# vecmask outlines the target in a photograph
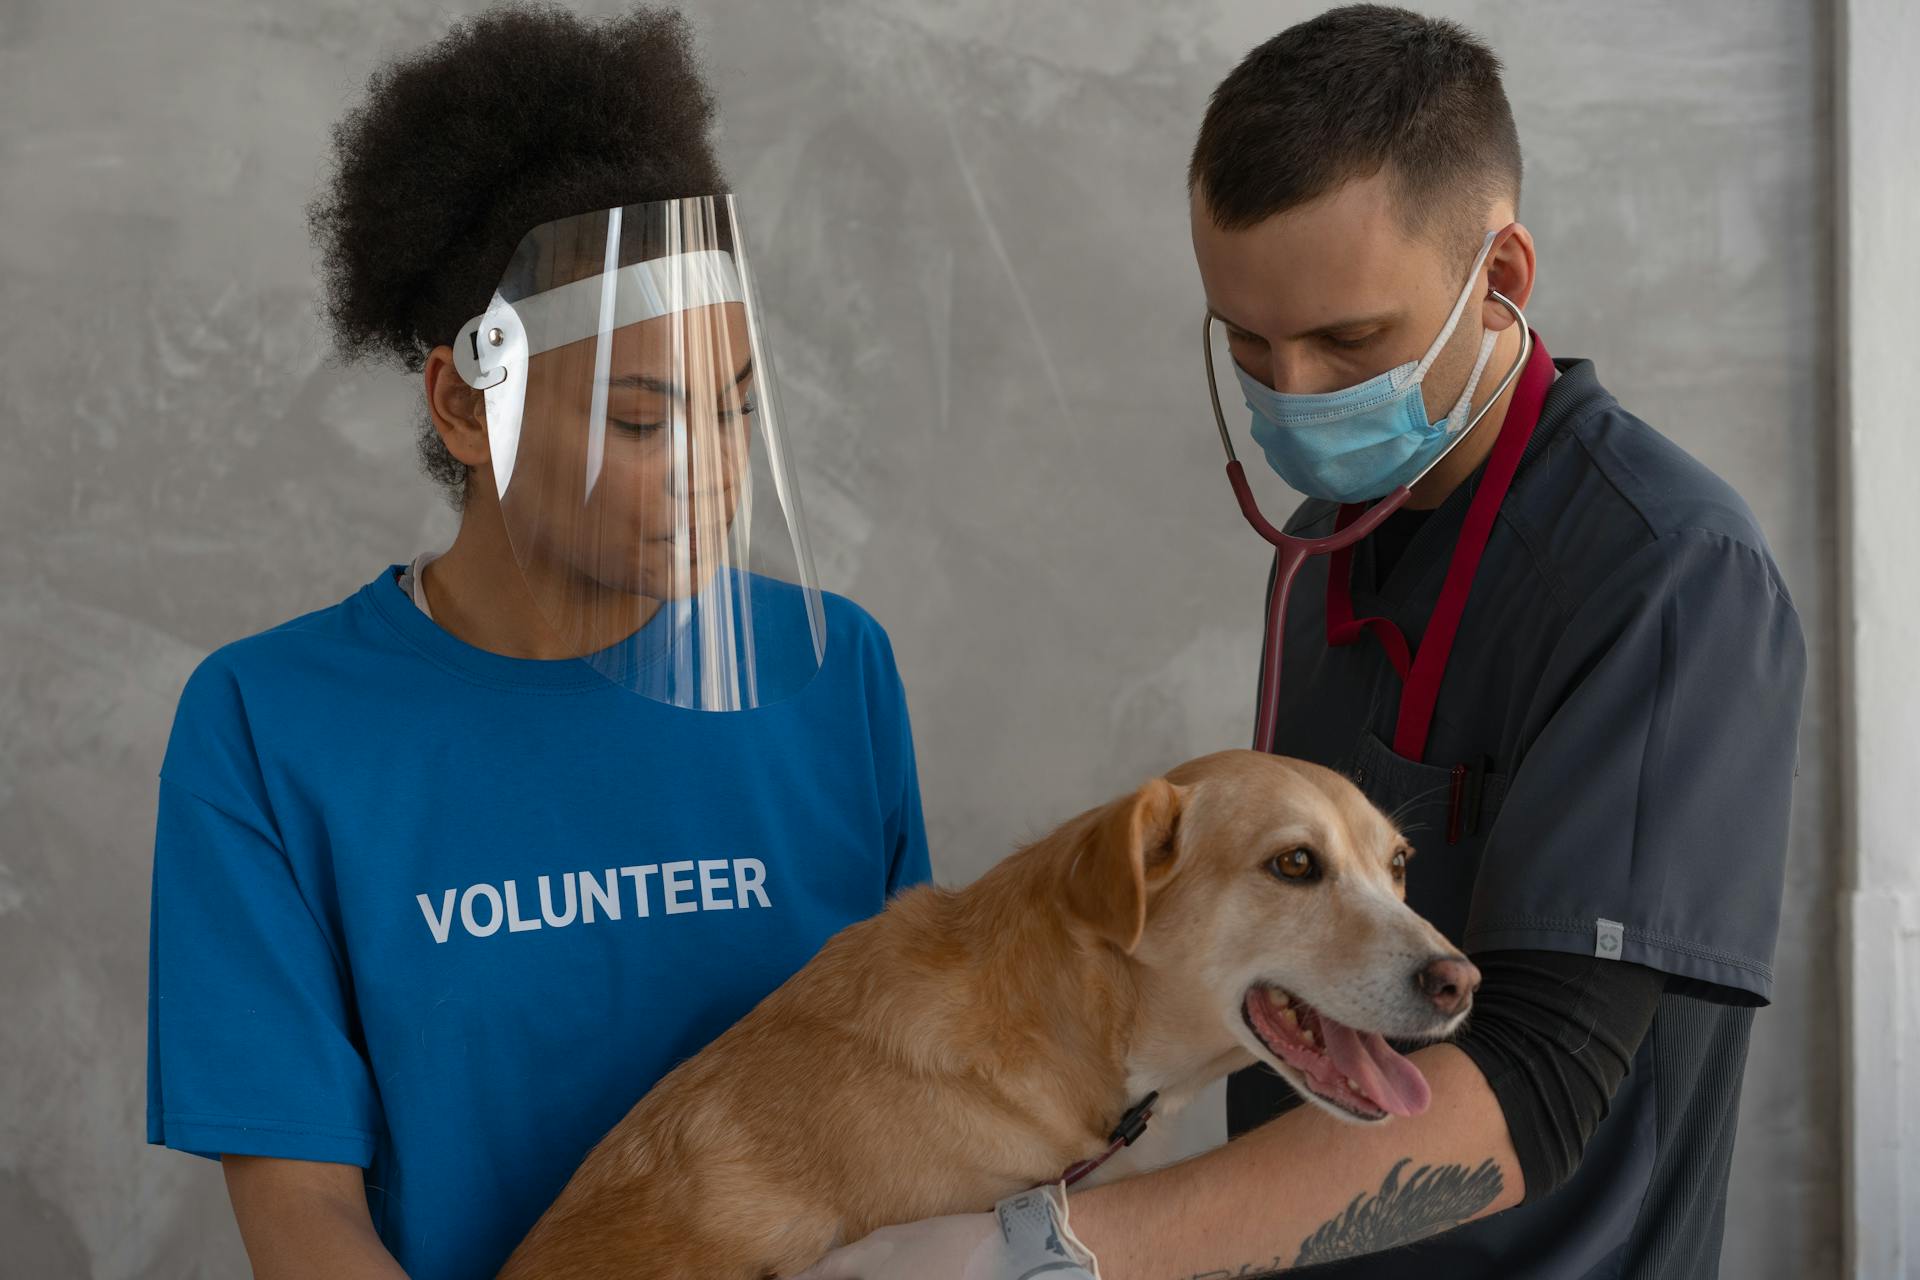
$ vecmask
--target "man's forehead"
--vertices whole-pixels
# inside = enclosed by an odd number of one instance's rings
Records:
[[[1384,174],[1349,182],[1314,200],[1242,229],[1222,229],[1213,223],[1201,192],[1195,189],[1190,210],[1195,250],[1210,306],[1227,321],[1265,336],[1284,336],[1356,317],[1403,309],[1439,282],[1446,253],[1434,237],[1412,233]]]

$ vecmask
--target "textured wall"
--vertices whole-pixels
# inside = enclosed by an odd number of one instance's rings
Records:
[[[810,518],[828,585],[859,598],[891,628],[913,700],[937,870],[949,882],[968,879],[1022,837],[1184,756],[1245,741],[1264,555],[1228,500],[1195,356],[1199,291],[1186,246],[1181,170],[1207,91],[1248,46],[1315,7],[1291,1],[831,0],[804,4],[697,3],[725,113],[724,154],[763,235],[788,415],[802,430]],[[244,1268],[213,1165],[143,1147],[145,906],[154,777],[174,699],[193,663],[213,645],[346,595],[380,566],[447,536],[448,519],[411,468],[408,380],[331,366],[316,327],[302,214],[328,126],[376,58],[428,39],[456,4],[415,0],[0,0],[0,315],[7,317],[0,414],[0,1271],[38,1277],[242,1276]],[[1531,168],[1524,212],[1542,253],[1534,316],[1557,352],[1591,354],[1617,394],[1730,477],[1758,509],[1800,602],[1814,653],[1777,1005],[1759,1018],[1729,1222],[1727,1275],[1829,1275],[1838,1255],[1833,956],[1829,206],[1827,26],[1813,0],[1693,0],[1692,4],[1490,0],[1445,6],[1493,38],[1503,54]],[[1195,1108],[1184,1140],[1219,1134],[1217,1109]]]

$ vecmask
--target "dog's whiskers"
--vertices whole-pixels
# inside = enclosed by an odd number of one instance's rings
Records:
[[[1388,821],[1398,828],[1403,819],[1416,807],[1424,803],[1430,798],[1446,791],[1451,787],[1451,781],[1415,794],[1406,798],[1388,814]]]

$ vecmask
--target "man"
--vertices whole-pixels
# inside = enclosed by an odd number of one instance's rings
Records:
[[[1416,479],[1409,502],[1349,553],[1309,560],[1291,594],[1274,750],[1342,768],[1403,824],[1421,854],[1408,870],[1408,900],[1472,955],[1485,977],[1465,1033],[1411,1055],[1433,1088],[1426,1113],[1361,1129],[1306,1107],[1265,1067],[1230,1082],[1228,1146],[1172,1168],[1077,1195],[1060,1251],[1111,1280],[1248,1275],[1329,1261],[1332,1276],[1692,1277],[1716,1274],[1740,1083],[1753,1009],[1769,1000],[1805,655],[1798,619],[1752,515],[1727,485],[1612,400],[1589,361],[1549,358],[1519,320],[1535,286],[1534,242],[1516,219],[1522,169],[1517,134],[1493,53],[1456,24],[1365,4],[1327,12],[1256,48],[1214,93],[1189,168],[1193,240],[1205,293],[1253,412],[1253,439],[1307,501],[1287,525],[1298,536],[1330,535],[1371,502]],[[874,1280],[1021,1275],[989,1214],[892,1229],[829,1260],[820,1273]]]

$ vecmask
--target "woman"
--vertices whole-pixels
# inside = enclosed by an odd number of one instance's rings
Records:
[[[470,1277],[494,1271],[596,1141],[650,1086],[804,964],[825,939],[929,873],[905,701],[885,634],[868,615],[815,587],[744,247],[707,136],[713,109],[680,17],[648,10],[596,23],[541,8],[495,9],[375,76],[369,99],[336,130],[337,175],[314,210],[336,340],[349,356],[394,359],[422,376],[428,420],[422,456],[461,505],[459,537],[445,554],[389,568],[344,602],[216,651],[188,682],[162,772],[154,877],[148,1140],[222,1160],[243,1240],[260,1275]]]

